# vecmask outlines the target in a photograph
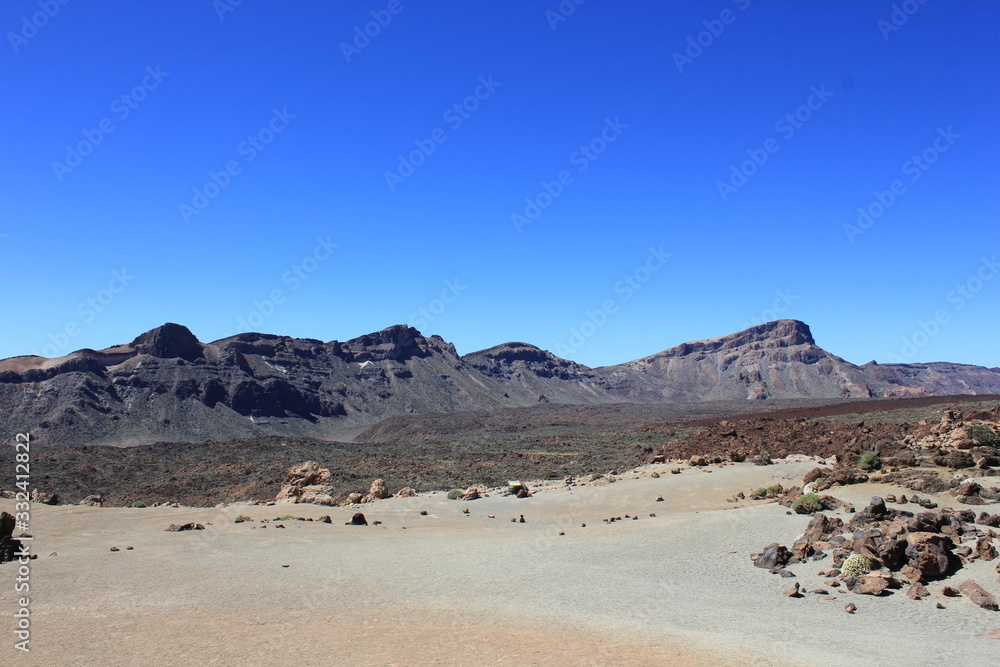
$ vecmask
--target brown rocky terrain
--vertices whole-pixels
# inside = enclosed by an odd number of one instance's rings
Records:
[[[183,326],[168,323],[127,343],[100,350],[84,349],[58,359],[17,357],[0,361],[0,437],[30,430],[37,446],[96,444],[124,445],[252,439],[274,435],[347,441],[365,429],[394,416],[491,411],[542,405],[685,404],[719,401],[829,400],[922,395],[1000,393],[1000,371],[956,364],[851,364],[817,346],[807,325],[794,320],[779,320],[715,339],[687,343],[630,363],[592,369],[524,343],[508,343],[462,356],[439,336],[426,337],[412,327],[396,326],[341,343],[248,332],[205,344]]]

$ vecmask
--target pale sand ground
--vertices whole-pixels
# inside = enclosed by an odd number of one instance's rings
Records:
[[[13,649],[14,565],[0,565],[0,665],[455,665],[516,664],[535,665],[681,665],[996,664],[1000,640],[977,636],[1000,626],[1000,614],[985,612],[964,599],[943,600],[947,610],[934,609],[942,583],[930,585],[933,596],[917,603],[898,593],[882,600],[845,593],[830,602],[815,594],[796,600],[780,595],[794,580],[811,589],[822,583],[816,572],[829,567],[829,560],[795,567],[798,579],[782,579],[752,566],[747,556],[773,541],[790,545],[809,521],[773,503],[736,508],[724,498],[774,481],[794,482],[815,462],[783,462],[771,467],[735,466],[623,480],[610,485],[551,489],[526,499],[494,496],[470,502],[448,501],[443,494],[382,501],[362,508],[369,521],[382,520],[383,526],[344,526],[355,510],[304,505],[232,506],[219,509],[111,509],[35,506],[31,530],[38,559],[31,564],[32,650],[28,655]],[[237,514],[270,519],[290,513],[299,516],[333,515],[334,525],[285,520],[285,530],[256,523],[232,524]],[[956,579],[970,577],[1000,596],[994,563],[977,563]],[[885,487],[864,485],[837,490],[836,495],[862,507],[872,494],[892,492]],[[212,521],[204,532],[166,533],[167,524]],[[628,514],[641,518],[604,525],[603,518]],[[860,607],[854,616],[842,611],[848,600]],[[14,511],[10,501],[0,501],[0,509]],[[527,524],[509,522],[524,513]]]

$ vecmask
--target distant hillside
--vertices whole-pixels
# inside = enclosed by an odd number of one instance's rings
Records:
[[[525,343],[507,343],[462,356],[439,336],[426,337],[414,328],[398,325],[341,343],[246,332],[206,344],[180,324],[165,324],[126,343],[101,350],[84,349],[57,359],[23,356],[0,361],[0,430],[5,438],[30,429],[37,444],[136,444],[236,439],[283,435],[345,440],[386,418],[399,415],[484,411],[549,403],[570,404],[648,403],[778,399],[833,399],[927,395],[1000,393],[1000,370],[957,364],[852,364],[816,346],[808,326],[795,320],[778,320],[723,337],[686,343],[645,358],[614,366],[590,368]]]

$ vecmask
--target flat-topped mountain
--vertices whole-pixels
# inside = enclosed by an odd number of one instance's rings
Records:
[[[412,327],[397,325],[341,343],[248,332],[204,344],[184,326],[170,323],[140,335],[130,343],[99,350],[83,349],[57,359],[28,356],[0,360],[0,428],[5,436],[30,430],[38,444],[141,444],[159,441],[207,441],[275,435],[296,435],[345,440],[386,417],[529,406],[548,402],[565,404],[648,403],[781,398],[857,398],[947,394],[1000,394],[1000,369],[946,363],[853,365],[817,346],[807,325],[796,320],[777,320],[723,337],[685,343],[650,356],[614,366],[590,368],[523,342],[512,342],[460,356],[453,345],[436,336],[426,337]]]

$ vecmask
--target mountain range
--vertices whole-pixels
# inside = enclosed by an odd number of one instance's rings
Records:
[[[0,361],[0,432],[8,439],[27,430],[38,445],[73,444],[135,445],[156,442],[197,442],[277,435],[295,435],[347,440],[383,419],[399,415],[485,410],[552,403],[569,404],[647,403],[814,398],[838,399],[963,394],[1000,394],[1000,369],[952,363],[854,365],[818,347],[806,323],[787,319],[765,323],[734,334],[682,344],[650,356],[617,365],[591,368],[526,343],[512,342],[464,355],[437,335],[426,337],[412,327],[397,325],[341,343],[246,332],[204,344],[185,326],[169,323],[138,336],[132,342],[100,350],[84,349],[56,359],[22,355]]]

